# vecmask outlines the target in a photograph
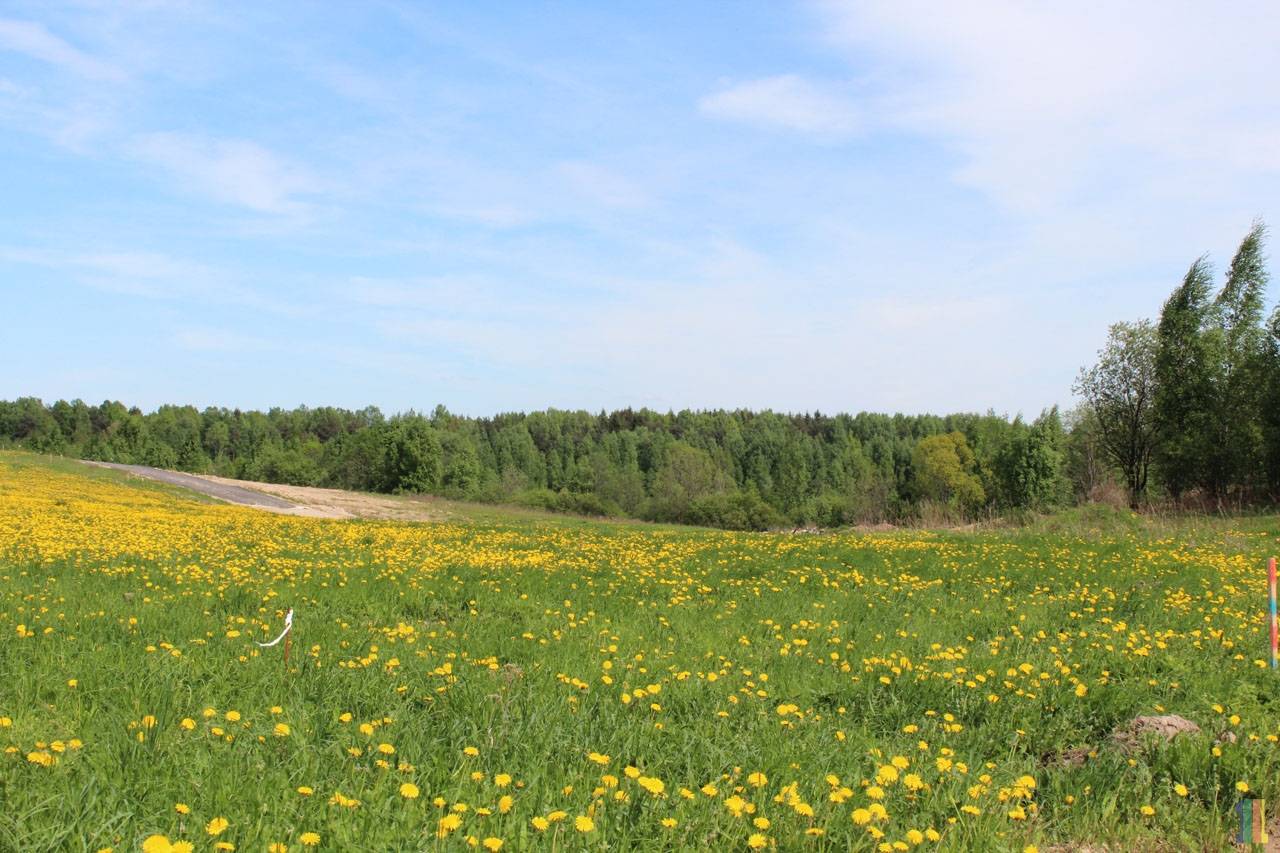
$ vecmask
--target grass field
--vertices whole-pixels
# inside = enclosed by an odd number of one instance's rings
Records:
[[[1021,532],[756,535],[527,517],[445,524],[299,519],[189,500],[178,492],[23,454],[0,453],[0,850],[312,850],[558,849],[1015,850],[1084,841],[1151,850],[1227,849],[1240,796],[1279,797],[1280,677],[1266,668],[1265,555],[1279,550],[1275,518],[1151,528],[1137,522],[1083,535],[1077,523]],[[1127,754],[1110,743],[1109,732],[1138,714],[1187,716],[1204,730]],[[297,608],[291,658],[254,644],[277,634],[286,608]],[[1078,746],[1091,753],[1079,767],[1057,759]]]

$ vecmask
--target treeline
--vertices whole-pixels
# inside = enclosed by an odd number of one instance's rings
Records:
[[[1215,294],[1212,268],[1206,256],[1196,259],[1165,302],[1156,323],[1147,320],[1113,325],[1096,364],[1081,371],[1076,386],[1104,454],[1121,474],[1134,508],[1157,499],[1219,510],[1275,501],[1280,495],[1280,305],[1267,316],[1265,310],[1268,277],[1264,252],[1265,226],[1257,221],[1240,245]]]
[[[1030,422],[993,415],[780,414],[768,411],[546,411],[477,418],[455,416],[439,406],[429,416],[412,411],[388,417],[373,407],[355,411],[327,407],[249,411],[169,405],[148,413],[111,401],[94,406],[78,400],[47,405],[35,397],[0,403],[0,446],[265,481],[379,492],[421,493],[488,502],[509,502],[580,514],[626,516],[742,529],[915,520],[936,523],[1043,510],[1121,495],[1135,508],[1157,501],[1219,509],[1280,498],[1280,307],[1265,317],[1267,277],[1261,222],[1244,238],[1216,294],[1209,260],[1198,258],[1167,300],[1158,320],[1114,324],[1095,365],[1082,370],[1074,388],[1084,403],[1064,418],[1054,406]]]
[[[376,409],[303,408],[262,412],[169,405],[148,414],[114,401],[96,405],[25,398],[0,404],[0,444],[83,458],[150,465],[254,480],[380,492],[426,493],[478,501],[508,502],[582,514],[626,516],[742,529],[895,521],[922,516],[939,522],[1020,509],[1045,510],[1080,498],[1103,477],[1095,449],[1072,439],[1055,407],[1030,423],[991,414],[938,416],[785,414],[743,411],[661,412],[624,410],[603,414],[556,410],[482,418],[457,417],[440,406],[428,416],[413,412],[386,417]]]

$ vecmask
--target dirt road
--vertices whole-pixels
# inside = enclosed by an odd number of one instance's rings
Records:
[[[139,465],[86,461],[86,463],[123,471],[130,474],[186,488],[226,502],[282,514],[324,518],[368,518],[413,521],[443,521],[452,515],[440,502],[429,499],[387,495],[375,495],[324,488],[295,486],[228,479],[211,475],[198,475]]]
[[[283,499],[226,482],[217,482],[194,475],[146,466],[95,461],[88,464],[120,470],[142,477],[183,487],[230,503],[276,510],[298,509],[297,505]]]

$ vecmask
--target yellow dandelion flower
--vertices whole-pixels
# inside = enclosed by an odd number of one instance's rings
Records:
[[[172,845],[168,837],[163,835],[155,834],[146,838],[142,844],[142,849],[143,853],[170,853]]]

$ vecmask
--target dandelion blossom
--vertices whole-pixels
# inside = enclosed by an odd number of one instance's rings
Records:
[[[142,849],[143,853],[170,853],[172,845],[167,836],[156,834],[148,837],[142,842]]]

